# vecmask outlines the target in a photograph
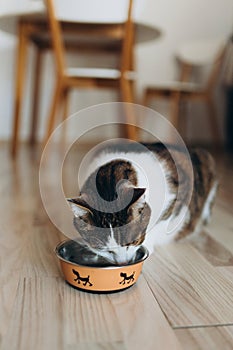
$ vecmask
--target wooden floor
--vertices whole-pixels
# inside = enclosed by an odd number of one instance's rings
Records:
[[[225,155],[217,156],[220,181],[220,188],[212,222],[202,234],[188,243],[174,244],[160,249],[144,263],[143,272],[136,285],[126,291],[114,294],[104,295],[89,294],[75,290],[65,283],[61,274],[57,260],[53,252],[55,246],[62,238],[48,218],[41,203],[38,184],[38,160],[29,148],[21,149],[18,158],[13,162],[10,157],[8,145],[2,145],[0,151],[0,191],[1,195],[0,210],[0,335],[1,350],[35,350],[40,349],[95,350],[154,349],[173,350],[177,349],[194,350],[201,349],[206,350],[233,349],[233,211],[232,207],[233,187],[233,159]]]

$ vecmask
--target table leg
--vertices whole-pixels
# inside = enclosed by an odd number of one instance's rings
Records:
[[[15,90],[14,113],[13,127],[12,144],[12,155],[15,156],[17,151],[18,141],[18,137],[20,121],[20,115],[22,103],[23,92],[23,88],[25,76],[26,60],[27,45],[28,41],[27,34],[27,26],[23,22],[19,22],[18,33],[18,45],[17,62],[16,81]]]

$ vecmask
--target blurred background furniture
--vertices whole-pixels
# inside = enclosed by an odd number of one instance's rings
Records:
[[[219,144],[220,140],[220,135],[215,108],[214,98],[213,95],[223,62],[225,51],[225,41],[221,39],[215,39],[211,40],[207,40],[190,42],[182,46],[176,53],[176,57],[180,66],[180,77],[178,81],[169,82],[156,86],[147,86],[144,91],[143,104],[147,107],[152,99],[165,98],[169,100],[170,104],[170,121],[180,132],[181,122],[180,107],[183,102],[188,102],[201,101],[207,104],[207,113],[214,143]],[[202,83],[193,82],[193,73],[196,68],[208,68],[208,76],[203,79]],[[183,130],[185,130],[186,117],[184,114],[182,122]]]
[[[54,54],[56,65],[56,87],[47,126],[45,142],[47,141],[54,128],[56,114],[62,104],[65,106],[64,119],[67,115],[67,102],[69,91],[73,88],[112,88],[117,89],[120,94],[120,100],[126,102],[134,102],[133,89],[134,70],[133,61],[133,44],[134,28],[132,24],[133,0],[99,0],[98,1],[89,0],[85,2],[85,6],[82,5],[83,1],[71,0],[67,1],[61,0],[46,0],[49,21],[51,32]],[[95,37],[95,41],[87,44],[87,48],[91,54],[99,54],[104,51],[117,49],[118,62],[116,68],[80,67],[68,67],[65,60],[65,45],[63,40],[61,20],[71,22],[85,22],[87,25],[85,35],[87,36],[87,40]],[[131,127],[125,125],[125,136],[134,139],[136,138],[135,132],[135,128]],[[97,30],[101,30],[101,36],[108,40],[103,44],[98,42],[99,38]],[[95,24],[88,27],[88,23]],[[97,26],[101,23],[101,29]],[[107,25],[111,22],[111,26]],[[92,12],[89,11],[92,7]]]
[[[124,56],[131,55],[130,59],[127,61],[133,69],[133,45],[122,45],[122,34],[128,27],[134,34],[130,39],[129,35],[127,40],[137,44],[156,39],[160,34],[160,30],[153,26],[144,24],[139,22],[142,5],[141,0],[134,0],[133,11],[129,13],[129,0],[124,0],[114,5],[120,10],[124,10],[124,18],[119,22],[121,14],[112,5],[110,14],[105,12],[110,9],[109,1],[105,7],[106,11],[103,11],[100,5],[106,3],[106,1],[98,1],[99,7],[99,12],[93,5],[90,11],[90,3],[82,2],[80,11],[70,11],[70,8],[79,6],[79,1],[72,1],[71,7],[67,6],[67,2],[62,0],[63,5],[62,14],[62,19],[59,23],[60,28],[65,36],[65,50],[71,52],[90,53],[94,56],[101,51],[108,54],[114,53],[118,54],[118,66],[111,73],[117,75],[122,69],[126,67],[126,60],[122,60],[124,51]],[[33,93],[31,99],[32,110],[31,117],[31,123],[30,140],[32,145],[35,142],[38,122],[38,107],[40,103],[39,95],[41,82],[42,68],[44,53],[53,48],[53,45],[44,6],[41,0],[24,0],[18,5],[14,6],[13,1],[8,1],[1,11],[0,20],[0,29],[8,33],[16,34],[18,31],[18,46],[15,91],[12,146],[12,154],[16,153],[17,146],[21,121],[21,112],[25,89],[25,78],[28,73],[26,69],[28,54],[28,49],[31,43],[35,46],[34,82]],[[98,74],[96,78],[100,78],[99,74],[103,74],[110,73],[110,70],[92,70],[92,73]],[[90,70],[82,70],[82,80],[87,72],[90,80]],[[132,15],[134,23],[127,21],[129,15]],[[127,76],[132,83],[133,74]],[[127,93],[124,90],[124,99]],[[76,18],[74,23],[74,13]],[[73,16],[69,20],[68,16]],[[110,79],[105,80],[109,83]],[[100,13],[99,18],[97,13]],[[66,5],[64,9],[64,2]]]

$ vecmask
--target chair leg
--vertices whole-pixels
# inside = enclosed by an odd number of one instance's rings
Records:
[[[65,121],[67,119],[69,112],[69,89],[64,89],[62,98],[63,110],[62,121]]]
[[[123,102],[133,103],[134,102],[134,98],[133,93],[132,86],[130,81],[126,79],[121,79],[120,86],[121,84],[121,91]]]
[[[63,109],[62,118],[62,122],[63,122],[67,119],[69,111],[69,89],[64,89],[62,93],[61,104],[61,105]],[[67,123],[64,123],[62,129],[61,133],[62,131],[61,139],[63,143],[64,144],[65,144],[67,133]]]
[[[59,80],[58,79],[56,86],[54,95],[50,111],[48,121],[47,128],[44,140],[44,147],[48,141],[51,134],[53,130],[55,121],[56,114],[59,104],[60,104],[63,91],[64,88],[62,82]]]
[[[211,129],[211,130],[215,144],[218,145],[221,143],[221,138],[218,125],[216,111],[213,101],[210,97],[205,101],[207,102],[208,114],[209,121]]]
[[[36,50],[35,74],[35,79],[33,95],[33,103],[31,121],[31,125],[30,138],[29,140],[31,145],[35,144],[36,138],[36,134],[38,122],[38,111],[40,96],[39,97],[40,92],[41,74],[42,58],[43,50],[42,50],[38,47]]]
[[[15,156],[17,151],[18,141],[19,128],[20,122],[20,115],[22,103],[23,93],[23,89],[25,77],[26,60],[27,48],[28,39],[25,25],[22,23],[19,24],[19,39],[18,43],[17,66],[16,84],[15,91],[15,103],[13,127],[12,144],[11,152],[12,150],[12,156]]]
[[[129,105],[125,107],[126,120],[127,124],[124,129],[123,131],[123,135],[132,140],[137,140],[138,136],[136,127],[134,126],[135,122],[136,122],[133,116],[132,109],[130,105]],[[133,86],[130,81],[126,79],[122,79],[120,83],[120,85],[122,97],[123,102],[129,103],[133,103],[134,99]],[[130,125],[131,124],[132,124],[134,125]]]

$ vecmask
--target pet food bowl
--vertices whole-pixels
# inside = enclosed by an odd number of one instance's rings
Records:
[[[78,289],[90,292],[104,293],[120,291],[130,287],[135,284],[141,272],[143,263],[148,256],[148,252],[146,248],[141,245],[138,249],[134,261],[126,265],[111,265],[104,259],[95,255],[76,241],[71,240],[67,240],[60,243],[56,248],[55,252],[60,261],[62,270],[66,281],[71,285]]]

